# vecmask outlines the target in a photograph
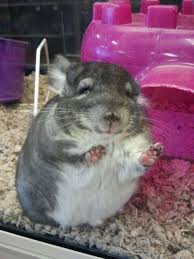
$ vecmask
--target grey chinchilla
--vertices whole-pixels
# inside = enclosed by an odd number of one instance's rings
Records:
[[[121,209],[135,191],[139,177],[143,175],[147,167],[153,164],[160,154],[162,147],[159,143],[152,145],[149,128],[144,111],[146,102],[140,93],[140,87],[128,73],[117,65],[91,62],[70,64],[63,56],[57,56],[48,73],[49,81],[49,87],[58,94],[47,103],[34,120],[30,129],[18,160],[16,178],[16,186],[19,200],[24,211],[31,220],[42,223],[58,224],[62,226],[73,226],[85,223],[95,226],[101,224],[109,217]]]

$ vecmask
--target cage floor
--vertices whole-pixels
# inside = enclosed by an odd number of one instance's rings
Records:
[[[141,179],[138,191],[126,205],[124,212],[116,215],[105,222],[103,226],[96,228],[85,226],[64,230],[46,225],[35,224],[23,215],[17,199],[15,188],[15,168],[18,154],[21,148],[31,121],[32,115],[33,87],[34,77],[31,75],[25,78],[25,88],[23,100],[19,104],[5,105],[0,105],[0,210],[0,224],[10,224],[16,228],[26,230],[30,233],[37,233],[45,236],[49,235],[57,237],[61,240],[91,248],[96,248],[103,251],[107,251],[113,254],[130,255],[134,255],[134,258],[190,259],[194,258],[194,163],[187,161],[175,159],[162,159]],[[47,78],[41,75],[41,81],[40,101],[44,102],[46,94],[46,86]]]

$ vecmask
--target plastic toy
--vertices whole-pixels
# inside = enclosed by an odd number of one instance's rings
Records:
[[[12,102],[18,100],[22,97],[23,91],[24,68],[25,63],[26,49],[27,43],[25,42],[1,38],[0,41],[0,79],[1,77],[0,84],[0,102],[5,103]]]
[[[114,0],[104,3],[95,3],[93,10],[93,19],[86,31],[82,43],[81,56],[81,60],[85,62],[94,61],[108,62],[120,65],[133,75],[140,84],[144,95],[148,97],[150,101],[150,106],[147,111],[152,125],[153,140],[164,143],[165,148],[165,154],[169,156],[188,159],[194,159],[194,13],[192,0],[184,0],[182,4],[182,9],[179,14],[177,7],[172,5],[160,5],[158,0],[144,0],[141,4],[141,13],[135,14],[131,13],[131,6],[128,0]]]

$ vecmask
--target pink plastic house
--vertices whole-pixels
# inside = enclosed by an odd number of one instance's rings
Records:
[[[141,85],[143,94],[149,98],[151,104],[148,110],[148,114],[153,124],[152,131],[154,141],[159,141],[163,143],[165,147],[165,154],[169,156],[194,160],[194,12],[192,0],[183,0],[181,13],[176,6],[168,5],[160,5],[159,0],[143,0],[141,4],[141,13],[135,14],[131,13],[131,6],[128,0],[113,0],[105,3],[95,3],[93,9],[93,19],[86,31],[83,39],[81,53],[81,60],[85,62],[92,61],[108,62],[120,65],[133,75]]]

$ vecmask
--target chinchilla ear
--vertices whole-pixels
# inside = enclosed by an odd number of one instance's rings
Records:
[[[65,95],[65,94],[68,90],[68,86],[66,80],[66,72],[68,68],[71,64],[66,58],[61,55],[57,55],[55,58],[53,63],[50,67],[48,71],[48,86],[50,90],[60,95],[61,96]]]
[[[126,88],[132,98],[135,97],[137,97],[140,93],[140,87],[138,83],[136,82],[132,76],[128,76],[128,82],[126,84]]]

